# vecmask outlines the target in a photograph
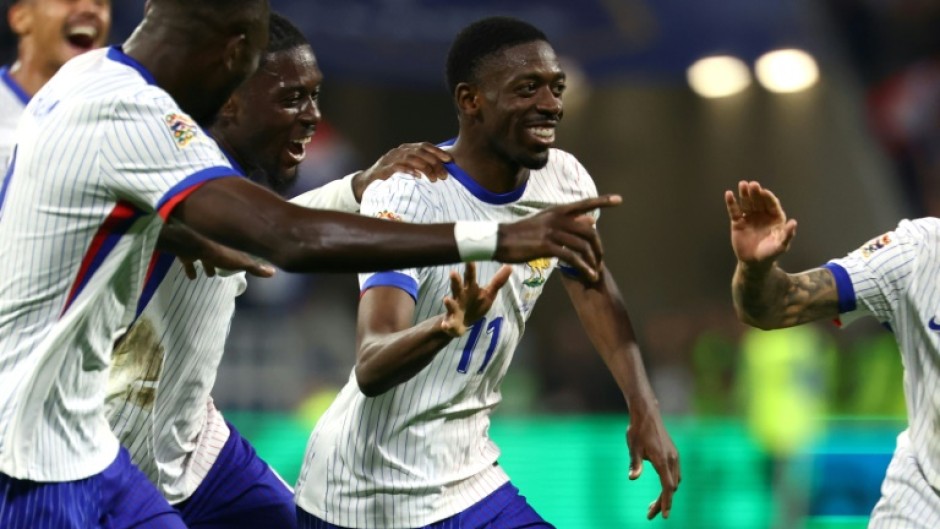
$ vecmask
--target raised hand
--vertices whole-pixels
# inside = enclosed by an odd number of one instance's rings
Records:
[[[527,262],[537,258],[556,257],[576,268],[590,281],[597,281],[603,254],[601,241],[591,221],[584,216],[595,209],[611,207],[621,204],[622,198],[618,195],[605,195],[547,209],[529,218],[510,224],[500,224],[498,243],[495,260],[507,263]]]
[[[630,424],[627,429],[626,440],[630,455],[630,463],[629,480],[635,480],[641,476],[644,460],[650,461],[659,476],[661,484],[661,494],[648,507],[647,518],[651,520],[658,514],[662,513],[663,518],[668,518],[671,511],[673,497],[681,480],[681,473],[677,450],[666,430],[658,413],[645,413],[638,409],[630,409]]]
[[[403,144],[389,151],[375,162],[372,166],[356,175],[352,183],[356,201],[361,202],[362,195],[369,184],[376,180],[384,180],[396,173],[406,173],[414,176],[427,178],[432,181],[445,178],[449,175],[443,164],[451,162],[452,158],[449,153],[428,142]]]
[[[476,321],[485,316],[491,307],[497,293],[505,284],[511,275],[512,269],[509,265],[502,266],[497,272],[485,288],[480,288],[476,281],[476,272],[474,263],[466,263],[463,281],[457,271],[452,271],[450,275],[451,285],[451,295],[444,298],[446,313],[441,325],[441,329],[452,337],[462,336]]]
[[[788,220],[778,199],[772,192],[764,188],[757,182],[740,181],[738,187],[738,198],[730,190],[725,192],[725,200],[731,224],[731,240],[733,249],[739,261],[751,265],[770,265],[781,255],[786,252],[796,232],[797,222],[793,219]]]

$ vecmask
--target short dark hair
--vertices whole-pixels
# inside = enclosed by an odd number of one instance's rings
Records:
[[[309,41],[299,29],[289,20],[285,17],[272,11],[269,17],[269,42],[266,51],[268,55],[282,51],[310,45]]]
[[[536,41],[548,41],[546,35],[533,25],[515,18],[498,16],[479,20],[469,25],[459,32],[449,50],[446,67],[446,81],[452,95],[459,83],[473,81],[483,60],[507,48]]]

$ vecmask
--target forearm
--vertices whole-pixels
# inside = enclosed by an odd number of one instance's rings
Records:
[[[838,296],[833,276],[828,270],[821,268],[813,269],[797,274],[788,274],[775,264],[770,267],[754,267],[739,261],[732,282],[732,294],[734,306],[740,320],[745,323],[763,329],[774,329],[788,327],[819,319],[836,317],[838,313]]]
[[[595,284],[587,284],[575,279],[565,278],[565,285],[585,330],[589,338],[610,371],[622,393],[630,409],[659,409],[648,379],[632,325],[623,300],[615,283],[607,270],[604,270],[600,281]]]
[[[194,192],[175,209],[173,215],[201,234],[221,243],[263,258],[288,271],[309,272],[347,272],[395,269],[460,262],[452,224],[432,224],[418,225],[386,221],[348,214],[308,209],[286,203],[275,195],[245,181],[211,181]]]
[[[450,343],[453,338],[442,330],[443,315],[431,318],[405,330],[366,339],[360,344],[355,369],[356,376],[361,392],[370,397],[377,396],[412,378],[428,365],[441,350]]]

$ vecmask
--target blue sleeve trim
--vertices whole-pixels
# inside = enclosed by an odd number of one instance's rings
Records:
[[[417,303],[418,285],[416,280],[410,276],[400,272],[381,272],[372,275],[361,287],[361,293],[371,288],[382,286],[399,288],[409,294]]]
[[[201,170],[185,178],[172,187],[159,201],[155,209],[159,211],[177,195],[198,184],[214,179],[225,177],[239,177],[237,171],[231,167],[221,166],[216,166]]]
[[[852,281],[848,273],[842,266],[832,262],[828,262],[823,267],[831,271],[834,277],[836,284],[838,296],[838,309],[840,314],[851,312],[857,309],[857,300]]]
[[[575,279],[582,279],[583,277],[580,271],[576,268],[569,265],[559,264],[558,269],[567,277]]]

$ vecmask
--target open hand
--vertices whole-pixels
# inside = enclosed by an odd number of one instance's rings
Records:
[[[502,266],[497,272],[485,288],[480,288],[476,281],[476,272],[474,263],[466,263],[463,281],[457,271],[452,271],[450,275],[451,285],[451,295],[444,298],[443,302],[447,312],[441,324],[442,330],[454,338],[462,336],[476,321],[485,316],[491,307],[499,290],[504,286],[511,275],[512,269],[509,265]]]
[[[428,142],[403,144],[389,151],[376,161],[372,166],[353,177],[352,185],[357,202],[361,202],[362,195],[369,184],[376,180],[384,180],[396,173],[406,173],[414,176],[427,178],[432,181],[445,178],[449,175],[443,164],[451,162],[452,158],[448,152]]]
[[[739,261],[752,265],[759,265],[771,263],[787,250],[796,232],[797,223],[792,218],[788,220],[778,199],[770,190],[765,189],[757,182],[740,181],[738,187],[738,198],[730,190],[725,192],[725,200],[731,224],[731,240],[733,249]]]

